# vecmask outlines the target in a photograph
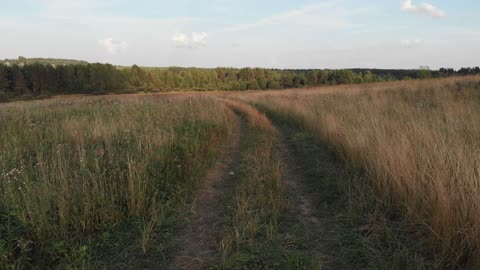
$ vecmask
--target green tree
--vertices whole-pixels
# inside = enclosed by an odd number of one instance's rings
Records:
[[[136,87],[137,87],[141,86],[145,84],[147,79],[147,75],[145,71],[136,65],[133,65],[131,69],[131,84]]]
[[[257,81],[255,80],[253,80],[247,83],[247,89],[250,90],[254,90],[261,89]]]
[[[307,84],[310,85],[316,85],[318,84],[318,80],[319,74],[318,70],[312,70],[308,71],[306,76]]]
[[[427,79],[432,77],[432,73],[431,70],[425,69],[421,69],[423,70],[419,70],[417,76],[419,77],[417,78],[423,79]]]
[[[65,66],[61,66],[57,69],[59,69],[58,74],[59,72],[59,82],[58,86],[60,90],[60,91],[64,91],[69,92],[73,91],[75,87],[75,70],[73,66],[71,65],[67,65]]]
[[[353,82],[357,84],[360,84],[364,82],[364,79],[361,73],[354,73],[354,75]]]
[[[300,74],[296,74],[293,79],[294,87],[300,88],[306,85],[307,79],[304,73],[298,73]]]
[[[58,71],[53,65],[47,65],[44,70],[44,74],[45,86],[43,90],[45,92],[56,93],[58,92],[60,79]]]
[[[23,95],[28,94],[29,90],[27,86],[27,82],[24,75],[22,70],[20,69],[18,69],[16,74],[15,76],[14,89],[14,93],[17,95]]]
[[[278,81],[274,80],[269,80],[267,83],[267,89],[282,89],[282,86]]]
[[[106,88],[107,88],[106,84],[110,79],[103,65],[99,64],[92,64],[90,65],[89,66],[89,83],[93,92],[99,93],[103,93],[106,92]]]
[[[331,73],[330,70],[322,70],[319,75],[319,76],[318,80],[319,84],[331,84],[330,77]]]
[[[43,64],[42,64],[34,63],[36,64],[29,65],[24,67],[24,72],[28,73],[29,77],[29,81],[31,82],[32,93],[35,97],[39,95],[43,92],[47,90],[48,85],[47,84],[47,80],[48,72]]]
[[[0,93],[8,93],[10,89],[10,82],[7,76],[7,69],[2,66],[0,66]]]
[[[375,75],[370,71],[366,71],[363,75],[363,81],[366,82],[375,82],[376,80]]]
[[[351,70],[336,70],[331,73],[331,79],[334,84],[348,84],[353,83],[355,75]]]
[[[266,89],[267,87],[267,81],[265,77],[261,77],[263,78],[258,78],[257,82],[258,82],[259,87],[262,89]]]
[[[283,87],[281,88],[291,88],[295,86],[294,80],[294,76],[293,73],[289,72],[283,72],[281,79],[281,83]]]
[[[254,79],[255,79],[255,72],[250,68],[243,68],[239,71],[238,76],[239,80],[244,81],[250,81]]]
[[[88,90],[88,86],[86,70],[85,66],[77,66],[75,70],[76,70],[75,74],[74,85],[75,86],[74,91],[80,93],[89,91]]]

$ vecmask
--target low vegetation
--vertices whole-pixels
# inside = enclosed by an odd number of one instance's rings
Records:
[[[247,98],[283,115],[288,119],[297,119],[303,128],[331,147],[341,159],[366,174],[378,200],[387,210],[385,217],[399,214],[407,220],[410,231],[420,232],[438,268],[477,267],[480,238],[478,231],[480,205],[478,200],[479,162],[478,158],[480,131],[477,124],[480,119],[479,95],[480,83],[478,77],[469,79],[413,82],[379,86],[366,89],[355,87],[319,91],[289,92],[277,95],[269,93]]]
[[[5,105],[0,108],[0,122],[3,128],[0,137],[0,265],[14,269],[59,266],[66,267],[77,266],[98,268],[101,263],[102,256],[123,250],[130,245],[136,246],[133,252],[142,253],[151,248],[150,240],[157,239],[159,252],[165,252],[168,235],[172,234],[173,218],[183,205],[189,201],[196,186],[215,157],[217,149],[215,145],[229,136],[231,122],[224,106],[210,98],[166,98],[150,100],[141,97],[124,99],[94,98],[58,101],[56,100]]]

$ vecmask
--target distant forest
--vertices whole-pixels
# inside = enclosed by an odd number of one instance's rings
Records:
[[[435,78],[443,77],[480,74],[480,68],[464,68],[457,70],[443,68],[439,70],[430,70],[426,68],[418,70],[396,70],[366,69],[338,70],[286,70],[255,68],[216,68],[212,69],[171,67],[167,68],[141,68],[135,65],[131,67],[122,67],[99,63],[91,64],[83,61],[54,59],[27,59],[21,57],[17,60],[7,60],[0,62],[0,101],[6,101],[11,99],[22,98],[42,97],[58,94],[99,94],[116,92],[120,93],[133,92],[150,92],[180,90],[234,90],[239,91],[250,90],[299,88],[307,86],[316,86],[391,81],[397,80]]]
[[[37,63],[44,64],[48,64],[56,66],[59,65],[72,65],[81,64],[85,65],[89,63],[88,62],[79,60],[65,59],[42,58],[29,58],[21,57],[21,56],[17,59],[10,59],[0,60],[0,64],[11,65],[15,65],[13,64],[19,65],[32,64]]]

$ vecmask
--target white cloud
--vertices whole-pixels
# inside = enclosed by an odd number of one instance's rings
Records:
[[[120,52],[124,52],[127,50],[128,46],[128,45],[125,41],[119,42],[114,42],[112,38],[105,38],[107,39],[100,40],[98,41],[99,45],[103,47],[106,51],[108,53],[114,55]]]
[[[172,39],[177,47],[180,47],[187,46],[188,42],[188,38],[186,34],[182,33],[176,33],[173,37]]]
[[[417,39],[411,40],[405,39],[407,40],[402,40],[401,43],[402,46],[407,47],[409,48],[414,46],[417,45],[421,44],[421,40]]]
[[[412,0],[404,0],[401,4],[401,10],[407,12],[411,13],[420,14],[436,18],[442,18],[447,16],[446,12],[428,3],[423,3],[419,5],[412,4]]]
[[[190,34],[182,33],[177,33],[173,36],[172,40],[177,48],[196,48],[203,47],[207,45],[207,41],[206,40],[208,36],[209,35],[205,32],[194,32]]]
[[[206,43],[207,33],[203,32],[198,33],[194,32],[193,34],[192,32],[192,42],[195,44],[206,45]]]

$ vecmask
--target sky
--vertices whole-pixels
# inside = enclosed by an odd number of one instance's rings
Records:
[[[380,0],[179,0],[172,1],[158,0],[0,0],[0,58],[35,57],[75,59],[119,65],[209,67],[324,68],[417,68],[424,65],[433,68],[447,67],[480,66],[480,17],[480,1],[474,0]]]

